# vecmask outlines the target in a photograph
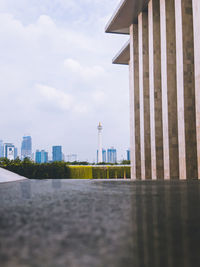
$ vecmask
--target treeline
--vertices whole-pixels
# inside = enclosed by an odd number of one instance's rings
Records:
[[[22,161],[19,159],[14,160],[10,160],[3,158],[0,161],[0,167],[4,168],[20,175],[32,179],[109,179],[126,178],[130,178],[130,166],[116,166],[112,165],[108,166],[102,165],[98,166],[80,165],[70,165],[64,162],[57,162],[38,164],[33,162],[28,159]]]

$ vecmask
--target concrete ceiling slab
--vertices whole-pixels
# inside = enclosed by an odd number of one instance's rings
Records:
[[[118,64],[127,65],[129,64],[130,56],[130,41],[128,41],[123,47],[118,54],[114,57],[113,62],[113,64]]]
[[[138,15],[140,12],[146,9],[148,4],[149,0],[122,0],[118,7],[111,18],[107,25],[105,29],[106,33],[114,33],[125,34],[129,34],[129,26],[133,23],[137,23]]]

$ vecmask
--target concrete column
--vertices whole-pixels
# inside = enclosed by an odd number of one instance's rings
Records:
[[[186,179],[197,178],[197,154],[196,131],[196,123],[195,100],[195,90],[194,67],[194,53],[193,30],[192,2],[191,0],[190,0],[176,0],[175,3],[176,31],[176,40],[177,82],[177,93],[178,123],[178,128],[179,150],[179,161],[180,179]]]
[[[140,116],[139,93],[139,75],[138,52],[138,25],[133,23],[130,27],[130,60],[129,64],[130,78],[130,130],[131,141],[130,139],[131,149],[131,178],[134,179],[141,179],[141,165],[140,142]]]
[[[164,179],[179,179],[179,164],[178,145],[177,104],[177,98],[176,75],[176,52],[175,29],[175,7],[174,0],[160,0],[160,11],[161,53],[161,74],[162,78],[161,80],[162,88],[163,122],[163,138],[164,160]]]
[[[200,1],[198,0],[193,0],[193,15],[194,35],[194,54],[195,74],[195,90],[196,110],[196,124],[197,142],[197,147],[198,167],[198,177],[200,180]]]
[[[163,143],[162,106],[161,78],[161,65],[160,42],[160,4],[159,0],[150,0],[148,7],[149,29],[149,77],[150,99],[150,107],[151,141],[151,148],[152,170],[152,179],[164,179],[164,173],[163,150]]]
[[[143,12],[138,15],[138,36],[139,58],[139,79],[140,101],[140,132],[141,140],[140,138],[141,144],[141,177],[144,181],[144,179],[151,179],[151,151],[150,128],[150,114],[149,91],[149,56],[148,49],[149,51],[148,44],[148,13]]]

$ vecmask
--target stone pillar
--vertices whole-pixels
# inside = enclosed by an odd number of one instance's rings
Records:
[[[179,150],[179,161],[180,179],[188,179],[197,178],[197,154],[196,131],[196,123],[195,100],[195,90],[194,67],[194,54],[193,31],[192,0],[176,0],[175,3],[176,31],[176,40],[177,82],[177,93],[178,123],[178,128]]]
[[[131,149],[131,178],[134,179],[141,179],[141,165],[140,142],[140,115],[139,92],[139,76],[138,53],[138,25],[133,23],[130,27],[130,60],[129,64],[130,78],[130,133],[131,141],[130,139]]]
[[[176,75],[176,52],[175,29],[175,7],[174,0],[160,0],[160,10],[161,44],[161,74],[162,78],[161,81],[162,87],[163,125],[163,138],[164,160],[164,179],[179,179],[179,163],[178,146],[177,105],[177,98]]]
[[[144,179],[151,179],[151,151],[150,128],[150,115],[149,92],[149,56],[148,49],[149,51],[148,44],[148,13],[144,12],[141,12],[138,17],[138,36],[139,58],[139,79],[140,101],[140,132],[141,140],[140,138],[141,144],[141,177],[144,181]]]
[[[200,1],[198,0],[193,0],[193,15],[194,35],[194,54],[195,74],[195,89],[196,109],[196,124],[197,142],[197,146],[198,166],[198,177],[200,180]]]
[[[152,179],[164,179],[164,173],[163,150],[163,143],[162,106],[161,78],[161,65],[160,42],[160,4],[159,0],[150,0],[148,6],[149,28],[149,77],[150,99],[150,111],[151,133],[151,148],[152,170]]]

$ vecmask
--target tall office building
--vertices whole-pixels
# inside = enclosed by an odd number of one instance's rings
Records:
[[[52,157],[53,161],[62,161],[62,146],[53,146],[52,149]]]
[[[14,158],[15,160],[18,156],[18,150],[15,146],[14,151]]]
[[[4,157],[4,147],[3,142],[4,141],[0,140],[0,158]]]
[[[48,152],[47,152],[44,150],[38,151],[40,150],[36,150],[35,157],[35,162],[38,163],[47,163],[48,161]]]
[[[106,150],[104,149],[102,149],[102,162],[106,162]],[[99,160],[98,149],[97,151],[97,163],[101,162]]]
[[[22,141],[21,150],[21,159],[24,160],[22,159],[27,158],[31,159],[32,157],[32,140],[31,136],[24,136]]]
[[[13,144],[9,143],[5,143],[4,146],[4,157],[10,160],[14,160],[15,158],[15,146]]]
[[[127,160],[130,161],[130,150],[131,149],[127,150]]]
[[[110,163],[117,163],[117,150],[115,148],[111,147],[111,148],[107,150],[107,162]]]

